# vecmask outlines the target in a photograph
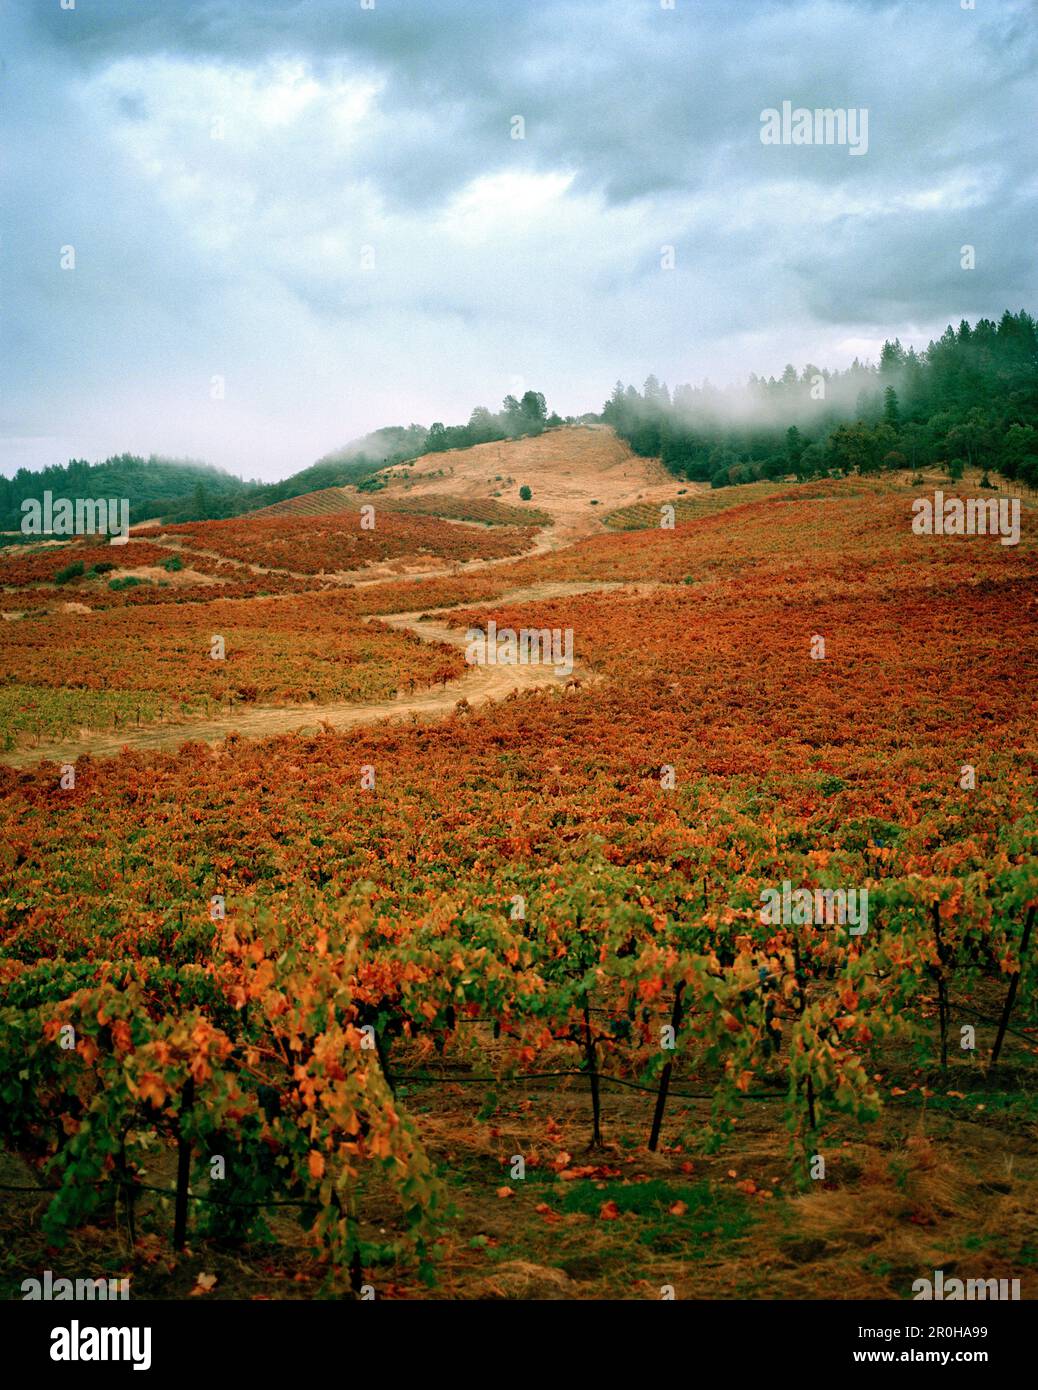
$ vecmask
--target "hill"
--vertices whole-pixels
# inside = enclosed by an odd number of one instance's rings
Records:
[[[155,516],[179,518],[190,512],[215,517],[231,515],[248,508],[262,492],[263,484],[249,482],[205,462],[121,454],[97,463],[75,460],[34,472],[22,468],[11,478],[0,478],[0,531],[19,532],[23,516],[21,503],[28,498],[41,499],[47,490],[56,498],[129,498],[131,522],[136,523]]]
[[[168,524],[230,518],[321,489],[359,483],[389,462],[415,454],[426,433],[420,426],[406,428],[390,427],[365,437],[274,484],[247,480],[205,462],[121,454],[97,463],[75,460],[38,471],[21,469],[11,478],[0,478],[0,531],[19,533],[23,514],[20,506],[25,499],[41,499],[47,490],[56,498],[128,498],[132,525],[156,518]]]
[[[641,392],[618,381],[601,417],[639,454],[659,458],[676,476],[721,485],[772,479],[791,473],[799,477],[823,476],[832,470],[872,473],[905,467],[946,466],[954,478],[973,468],[996,472],[1033,490],[1038,484],[1038,325],[1031,314],[1005,311],[998,321],[981,318],[972,326],[964,319],[919,354],[895,340],[884,343],[878,364],[855,362],[844,372],[788,364],[779,379],[751,376],[746,387],[677,386],[673,393],[652,374]]]
[[[467,448],[426,453],[410,465],[382,470],[375,481],[384,486],[377,497],[390,505],[402,501],[414,504],[442,496],[472,504],[485,501],[541,510],[552,519],[543,544],[552,549],[604,531],[604,516],[616,507],[673,495],[675,481],[655,460],[639,457],[606,426],[570,426],[556,427],[525,438],[484,443]],[[531,491],[528,501],[521,497],[524,487]]]

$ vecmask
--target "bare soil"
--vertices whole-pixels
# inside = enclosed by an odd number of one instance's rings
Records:
[[[173,748],[189,742],[216,744],[231,734],[255,740],[293,732],[310,733],[324,724],[340,729],[384,719],[426,720],[450,716],[464,699],[469,707],[530,692],[562,693],[573,678],[587,685],[598,679],[576,665],[571,675],[558,675],[550,665],[472,666],[461,677],[427,689],[401,693],[383,701],[275,706],[250,705],[212,718],[180,721],[113,733],[87,730],[77,739],[45,740],[37,746],[9,750],[0,760],[13,767],[29,767],[43,761],[70,762],[85,754],[100,758],[117,756],[123,749],[146,750]],[[422,641],[465,647],[465,631],[444,620],[422,621],[423,609],[368,619],[416,634]],[[603,581],[587,583],[557,581],[507,591],[497,602],[505,605],[625,587],[634,590],[654,587]]]

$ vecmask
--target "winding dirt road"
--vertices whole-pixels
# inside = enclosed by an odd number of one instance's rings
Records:
[[[401,571],[388,563],[333,575],[311,575],[232,559],[231,565],[258,575],[275,573],[319,584],[336,583],[366,588],[402,579],[423,580],[476,573],[562,549],[607,530],[602,519],[615,506],[674,495],[674,481],[656,460],[638,458],[606,428],[569,427],[533,437],[422,456],[411,466],[386,468],[387,496],[417,496],[446,491],[464,498],[483,499],[517,495],[521,482],[532,486],[535,502],[553,518],[522,554],[464,563],[429,560]],[[43,741],[0,753],[0,762],[19,769],[45,762],[74,762],[79,756],[115,757],[124,749],[170,749],[195,740],[214,745],[233,733],[251,739],[315,730],[324,723],[340,729],[381,720],[427,720],[449,716],[463,699],[470,707],[536,689],[565,690],[567,679],[590,680],[578,664],[570,677],[559,677],[550,665],[472,667],[456,680],[375,702],[292,705],[244,705],[211,718],[174,720],[133,729],[83,731],[81,736]],[[501,606],[618,588],[645,592],[658,585],[609,582],[547,582],[506,592],[492,602]],[[464,646],[466,633],[438,616],[452,610],[438,607],[436,621],[420,621],[422,610],[370,618],[411,632],[425,641]],[[228,562],[227,557],[171,534],[144,538],[191,563],[192,556]],[[219,585],[219,576],[198,575],[193,578]],[[355,489],[343,488],[344,493],[361,498]],[[176,585],[177,571],[164,576]],[[458,608],[474,607],[471,599]]]
[[[433,719],[448,716],[463,698],[471,707],[534,689],[564,690],[569,679],[586,683],[593,678],[576,663],[572,674],[558,675],[550,665],[473,666],[455,681],[375,702],[246,707],[215,718],[152,725],[118,733],[92,732],[79,739],[49,740],[5,753],[0,760],[13,768],[27,768],[43,762],[72,763],[85,753],[97,758],[115,757],[124,749],[148,751],[175,748],[189,742],[219,743],[231,733],[254,740],[291,732],[315,732],[323,723],[339,729],[382,720]],[[594,582],[549,582],[507,591],[493,604],[503,606],[613,589],[645,590],[656,586],[602,581]],[[465,647],[467,630],[451,626],[447,621],[420,621],[423,611],[373,616],[372,620],[413,633],[423,640]],[[471,601],[454,607],[471,608]],[[437,614],[453,611],[442,607]]]

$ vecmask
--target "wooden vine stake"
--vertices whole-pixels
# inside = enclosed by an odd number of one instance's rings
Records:
[[[1019,969],[1012,977],[1008,989],[989,1066],[994,1067],[997,1063],[1014,1004],[1027,953],[1029,948],[1031,935],[1035,920],[1036,910],[1034,906],[1029,908],[1022,936]]]
[[[118,1191],[126,1204],[126,1217],[131,1251],[136,1245],[136,1233],[135,1212],[136,1188],[126,1159],[126,1134],[125,1129],[121,1135],[119,1150],[116,1160],[116,1168],[118,1183]]]
[[[595,1044],[591,1029],[588,995],[584,993],[583,1008],[586,1062],[590,1083],[593,1117],[593,1134],[590,1148],[601,1148],[599,1079]]]
[[[802,967],[799,944],[794,935],[793,940],[794,968],[798,989],[798,1019],[803,1017],[807,1007],[806,994],[806,982]],[[810,1132],[817,1129],[813,1080],[809,1071],[806,1080],[806,1097]]]
[[[382,1073],[391,1094],[395,1097],[395,1088],[389,1062],[389,1040],[376,1030],[374,1034],[376,1053]]]
[[[655,1152],[657,1148],[673,1067],[672,1060],[668,1058],[662,1069],[656,1100],[648,1147],[650,1151]],[[671,1029],[676,1040],[682,1017],[682,998],[684,987],[684,981],[679,981],[676,987],[671,1017]]]
[[[331,1194],[331,1204],[337,1215],[338,1221],[346,1226],[349,1255],[349,1277],[351,1292],[355,1298],[360,1298],[363,1285],[363,1271],[361,1258],[358,1215],[355,1192],[352,1187],[348,1190],[345,1206],[340,1192],[336,1191]]]
[[[173,1245],[177,1251],[183,1250],[186,1243],[187,1227],[188,1191],[190,1176],[191,1144],[184,1132],[184,1122],[194,1105],[194,1078],[189,1076],[183,1090],[181,1102],[177,1142],[177,1180],[175,1200]]]
[[[347,1220],[349,1225],[351,1250],[350,1269],[350,1278],[351,1290],[356,1298],[360,1297],[363,1284],[363,1274],[360,1245],[360,1233],[355,1186],[350,1186],[347,1202]]]
[[[945,976],[945,968],[947,953],[942,934],[940,916],[940,903],[935,901],[932,908],[934,936],[939,962],[939,966],[931,968],[936,980],[938,992],[940,1038],[941,1050],[941,1070],[947,1069],[947,1041],[949,1014],[947,987]]]

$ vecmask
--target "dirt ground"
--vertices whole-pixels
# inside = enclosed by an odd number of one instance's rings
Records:
[[[535,690],[564,695],[572,679],[587,684],[598,680],[577,663],[572,672],[563,675],[546,665],[472,666],[458,679],[414,692],[401,692],[389,699],[371,702],[265,706],[251,705],[211,718],[150,725],[113,733],[86,731],[77,739],[43,740],[37,746],[17,748],[4,753],[0,760],[13,767],[29,767],[43,761],[64,762],[88,754],[94,757],[116,757],[122,749],[149,750],[179,747],[188,742],[218,743],[232,733],[244,738],[259,739],[291,732],[312,733],[325,723],[339,729],[386,719],[425,720],[443,718],[458,710],[463,699],[469,707]],[[438,609],[430,622],[423,609],[370,619],[413,633],[425,642],[466,646],[466,630],[451,626],[448,609]],[[629,591],[644,591],[652,585],[624,585],[606,581],[583,583],[555,581],[504,591],[500,603],[529,602],[624,587]],[[468,601],[456,607],[470,608]]]
[[[946,1277],[1020,1279],[1023,1299],[1034,1297],[1038,1218],[1030,1198],[1038,1172],[1035,1048],[1018,1042],[999,1074],[987,1075],[979,1059],[953,1060],[946,1072],[918,1067],[906,1051],[887,1046],[877,1061],[887,1099],[883,1117],[867,1129],[837,1116],[825,1121],[814,1146],[825,1159],[825,1173],[815,1181],[798,1179],[783,1118],[783,1090],[746,1099],[731,1137],[716,1154],[699,1153],[696,1139],[709,1119],[708,1074],[677,1071],[657,1153],[646,1148],[653,1096],[621,1085],[602,1085],[602,1148],[591,1149],[591,1112],[586,1078],[533,1079],[505,1087],[480,1076],[494,1048],[488,1028],[469,1061],[425,1063],[397,1048],[392,1058],[398,1097],[416,1119],[444,1186],[446,1205],[434,1255],[435,1283],[429,1286],[392,1248],[402,1222],[389,1188],[369,1179],[360,1204],[365,1279],[382,1299],[524,1300],[659,1299],[671,1288],[676,1299],[906,1299],[919,1275],[942,1268]],[[266,1232],[239,1243],[204,1235],[199,1204],[192,1203],[192,1239],[180,1256],[171,1249],[172,1203],[168,1196],[144,1191],[137,1207],[132,1242],[127,1211],[110,1205],[59,1250],[47,1246],[38,1226],[47,1198],[36,1192],[42,1177],[13,1155],[0,1155],[1,1297],[17,1296],[16,1280],[44,1269],[130,1274],[133,1299],[199,1296],[198,1277],[216,1278],[206,1298],[312,1298],[344,1295],[315,1254],[295,1211],[270,1211]],[[154,1188],[173,1188],[176,1152],[157,1146],[140,1180]],[[572,1069],[575,1058],[562,1052],[551,1064]],[[525,1157],[524,1178],[513,1178],[515,1155]],[[988,1034],[978,1029],[978,1053],[991,1046]]]
[[[532,492],[531,505],[549,512],[555,523],[544,531],[541,549],[555,549],[606,531],[601,519],[612,509],[638,501],[671,500],[679,485],[657,460],[638,457],[605,426],[581,426],[548,431],[539,436],[423,455],[413,465],[385,470],[391,480],[384,496],[419,496],[444,492],[467,498],[488,498],[500,492],[500,500],[520,507],[519,487],[529,485]],[[703,490],[703,484],[683,484],[689,492]]]

